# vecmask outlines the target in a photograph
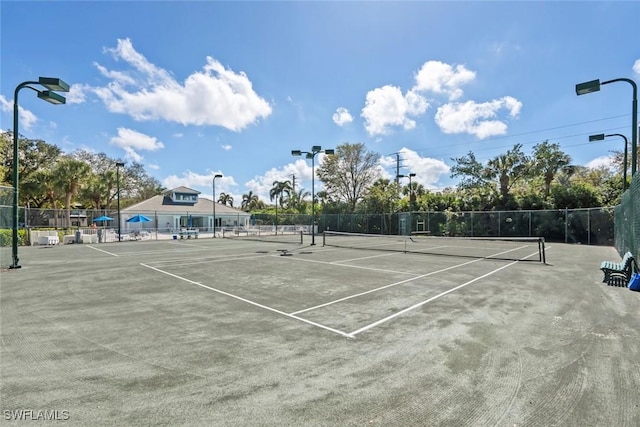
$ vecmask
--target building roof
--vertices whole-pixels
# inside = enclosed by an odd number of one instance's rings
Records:
[[[202,193],[198,191],[184,186],[179,186],[181,187],[173,188],[175,189],[166,190],[163,194],[167,195],[171,193],[175,193],[190,194],[200,194]]]
[[[198,197],[198,202],[194,204],[183,204],[173,203],[169,197],[165,195],[167,192],[165,194],[153,196],[149,199],[123,209],[122,212],[129,213],[140,213],[151,212],[180,214],[178,213],[201,214],[213,214],[213,202],[211,199]],[[218,203],[216,203],[216,215],[250,215],[249,213]],[[178,187],[178,189],[169,190],[168,194],[172,191],[183,192],[181,189],[187,187]]]

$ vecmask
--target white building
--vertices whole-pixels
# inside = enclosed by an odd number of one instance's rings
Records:
[[[121,225],[123,233],[138,230],[155,230],[162,232],[174,233],[184,229],[195,229],[202,232],[212,232],[215,214],[216,231],[223,227],[243,227],[248,225],[250,220],[250,213],[214,202],[210,199],[199,197],[200,192],[183,186],[167,191],[154,197],[121,210]],[[151,219],[147,222],[138,222],[132,223],[126,221],[139,214]]]

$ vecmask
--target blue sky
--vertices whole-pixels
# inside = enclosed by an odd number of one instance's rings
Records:
[[[360,142],[383,156],[380,165],[390,179],[395,175],[396,153],[400,153],[402,174],[416,173],[416,180],[432,190],[456,184],[450,177],[451,159],[472,151],[483,162],[521,142],[528,154],[534,145],[545,140],[559,143],[577,165],[603,164],[612,149],[623,150],[623,141],[614,138],[598,143],[587,143],[589,133],[631,133],[631,86],[625,83],[608,84],[598,93],[577,97],[574,84],[598,78],[605,80],[623,77],[640,81],[640,2],[286,2],[53,1],[4,1],[0,2],[1,29],[0,102],[2,129],[11,129],[13,92],[18,83],[42,76],[60,77],[73,86],[65,106],[53,106],[22,90],[20,98],[20,133],[29,138],[41,138],[66,150],[88,149],[130,162],[138,161],[166,187],[189,186],[211,197],[213,174],[222,173],[224,178],[216,180],[216,193],[223,191],[233,195],[237,204],[249,189],[266,200],[273,181],[296,178],[296,187],[311,190],[311,162],[291,156],[291,149],[310,150],[314,144],[329,149],[346,142]]]

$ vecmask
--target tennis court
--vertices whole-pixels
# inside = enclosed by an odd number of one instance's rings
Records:
[[[434,241],[426,237],[354,242],[351,236],[334,236],[311,247],[308,235],[301,244],[289,236],[276,243],[246,239],[208,239],[21,248],[22,269],[1,274],[2,342],[2,410],[68,410],[67,424],[85,425],[638,425],[640,418],[635,396],[640,384],[639,364],[627,355],[639,353],[638,293],[600,284],[599,262],[618,257],[612,248],[547,244],[544,264],[538,240]]]

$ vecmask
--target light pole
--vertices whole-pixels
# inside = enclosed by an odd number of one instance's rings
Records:
[[[13,205],[12,244],[12,263],[9,268],[14,269],[21,268],[18,256],[18,224],[19,216],[18,201],[19,170],[18,166],[19,158],[18,134],[19,134],[18,124],[19,108],[18,99],[19,91],[25,87],[37,92],[37,97],[53,104],[66,104],[66,99],[54,91],[69,92],[69,85],[65,82],[58,78],[43,77],[39,77],[38,81],[26,81],[19,84],[15,89],[14,95],[13,116]],[[40,85],[48,90],[41,90],[30,85]]]
[[[335,154],[334,149],[325,149],[323,150],[321,146],[313,146],[310,152],[298,150],[292,150],[291,153],[294,156],[300,156],[305,153],[307,159],[311,159],[312,163],[312,241],[311,245],[315,245],[315,195],[314,182],[315,184],[314,160],[316,155],[323,152],[326,154],[331,155]]]
[[[598,79],[582,83],[576,85],[576,95],[582,95],[594,92],[599,91],[601,85],[622,81],[631,84],[633,89],[632,112],[632,148],[631,173],[632,177],[635,175],[637,166],[638,123],[638,112],[637,85],[633,80],[625,78],[619,78],[602,82]]]
[[[627,178],[628,156],[628,140],[626,136],[622,134],[614,133],[616,134],[597,134],[589,136],[589,142],[600,141],[604,140],[607,137],[618,136],[623,138],[625,142],[623,166],[623,193],[627,188]]]
[[[124,166],[126,165],[122,162],[116,162],[115,167],[116,165],[117,179],[117,204],[118,226],[118,241],[121,242],[121,225],[120,202],[120,185],[119,168]]]
[[[216,210],[215,189],[215,182],[216,178],[222,178],[223,174],[215,174],[213,178],[213,238],[217,237],[216,236],[215,234],[216,224]]]
[[[410,173],[407,175],[397,175],[398,180],[400,178],[408,177],[409,179],[409,192],[410,206],[410,210],[413,211],[413,207],[414,197],[412,186],[412,178],[416,176],[416,174],[414,173]]]

